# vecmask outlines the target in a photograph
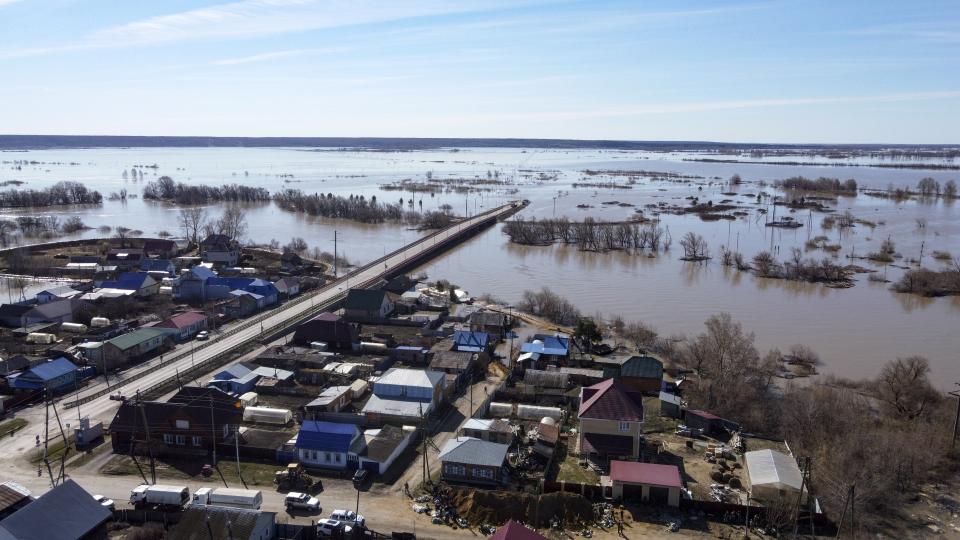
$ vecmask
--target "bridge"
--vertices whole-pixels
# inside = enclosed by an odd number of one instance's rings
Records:
[[[88,416],[102,412],[110,407],[106,395],[119,392],[129,397],[139,392],[147,393],[179,381],[189,381],[222,363],[249,344],[263,341],[267,336],[278,336],[290,331],[302,322],[337,305],[351,288],[366,288],[420,265],[524,207],[525,203],[519,201],[498,207],[465,219],[432,233],[363,266],[354,269],[342,277],[315,290],[302,294],[278,307],[249,318],[212,336],[208,342],[195,341],[179,347],[172,353],[120,373],[110,384],[102,383],[87,388],[63,400],[62,405],[69,408],[80,407],[95,401],[102,402],[87,411]]]

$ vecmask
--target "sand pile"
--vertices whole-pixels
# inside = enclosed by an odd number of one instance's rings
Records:
[[[538,496],[526,493],[467,489],[454,489],[451,494],[451,502],[456,508],[459,516],[465,518],[473,524],[485,524],[500,525],[511,519],[517,520],[535,526],[545,526],[555,519],[561,521],[566,525],[575,526],[593,522],[594,516],[592,504],[582,495],[558,492]]]

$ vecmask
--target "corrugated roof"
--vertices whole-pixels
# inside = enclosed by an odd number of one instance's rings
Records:
[[[189,311],[174,315],[155,326],[162,327],[183,328],[197,323],[206,320],[207,316],[204,313],[196,311]]]
[[[608,379],[594,385],[581,389],[581,402],[578,413],[578,417],[625,421],[643,421],[642,395],[630,389],[615,379]]]
[[[40,379],[44,381],[48,381],[67,374],[74,372],[79,368],[63,356],[54,360],[36,366],[28,370]]]
[[[0,522],[0,527],[17,540],[75,540],[84,536],[111,518],[111,512],[94,500],[92,496],[72,480],[68,479],[31,503]]]
[[[802,474],[795,459],[788,455],[769,449],[745,452],[745,459],[751,488],[760,486],[771,487],[781,490],[799,491],[803,483]]]
[[[371,395],[361,412],[364,414],[371,413],[394,416],[411,417],[418,417],[429,413],[431,409],[431,404],[429,400],[406,399],[383,397],[374,394]]]
[[[391,368],[385,372],[377,382],[378,385],[390,385],[420,387],[427,387],[432,388],[437,386],[443,379],[443,374],[438,372],[420,369]]]
[[[166,540],[208,540],[212,537],[217,539],[230,538],[252,540],[251,536],[255,531],[262,530],[273,532],[276,514],[272,512],[213,506],[206,506],[202,508],[193,508],[188,506],[181,516],[180,520],[166,535]]]
[[[374,437],[368,441],[365,453],[366,457],[370,459],[381,463],[387,460],[394,451],[410,434],[410,433],[392,425],[384,425]]]
[[[314,450],[337,452],[348,452],[352,441],[359,431],[356,425],[329,422],[311,421],[305,421],[302,425],[297,437],[296,447]]]
[[[429,366],[432,369],[444,370],[449,369],[465,371],[476,361],[477,353],[465,351],[442,351],[434,354]]]
[[[439,455],[441,462],[448,462],[481,466],[498,467],[504,464],[509,445],[485,441],[471,437],[459,437],[447,441]]]
[[[496,530],[495,534],[491,536],[490,540],[547,540],[545,537],[521,524],[513,520],[511,520]]]
[[[674,465],[644,463],[613,460],[611,464],[610,473],[611,480],[635,484],[644,484],[656,486],[682,488],[682,483],[678,467]]]
[[[375,289],[350,289],[344,302],[344,309],[366,311],[370,312],[379,311],[383,303],[387,293],[383,290]]]
[[[158,328],[141,328],[129,333],[118,336],[107,341],[122,350],[127,350],[162,335],[163,336],[169,335],[169,330]]]

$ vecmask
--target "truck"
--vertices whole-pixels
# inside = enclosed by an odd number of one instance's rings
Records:
[[[205,487],[197,489],[194,493],[191,506],[215,506],[239,508],[246,509],[259,510],[263,501],[261,490],[253,490],[229,488],[209,488]]]
[[[181,509],[190,499],[190,492],[188,488],[184,486],[162,485],[154,485],[142,484],[132,490],[130,496],[130,504],[137,508],[142,508],[155,506],[167,509]]]

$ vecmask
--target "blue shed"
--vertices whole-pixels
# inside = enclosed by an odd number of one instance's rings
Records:
[[[31,390],[46,389],[55,391],[70,387],[76,383],[78,372],[78,367],[64,357],[61,357],[7,377],[9,386],[17,390]]]
[[[485,352],[489,341],[489,336],[486,332],[474,331],[467,331],[459,330],[454,332],[454,350],[464,352]]]

